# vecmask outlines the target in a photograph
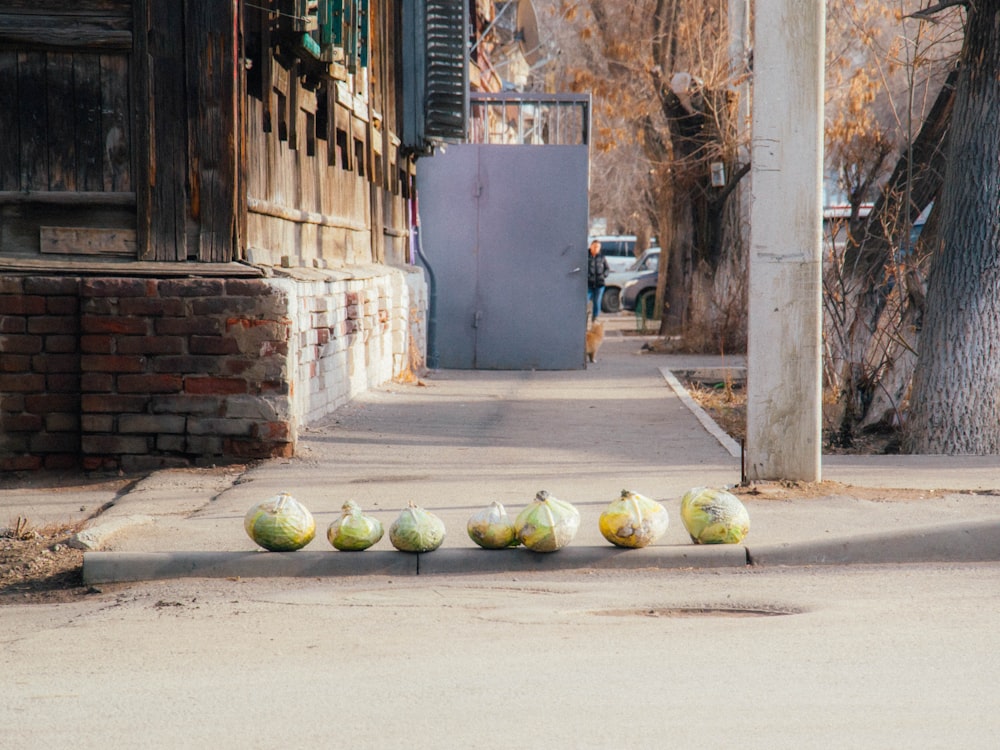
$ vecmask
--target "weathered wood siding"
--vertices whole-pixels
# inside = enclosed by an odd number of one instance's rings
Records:
[[[391,0],[371,0],[365,15],[365,59],[349,66],[318,60],[296,48],[286,22],[305,6],[292,0],[89,0],[4,0],[0,16],[0,266],[32,263],[137,261],[222,263],[244,259],[268,265],[313,266],[408,261],[408,198],[415,164],[399,152],[399,7]]]
[[[236,196],[237,162],[236,142],[238,89],[241,78],[238,73],[237,0],[135,0],[138,23],[146,32],[136,36],[137,97],[148,104],[141,132],[149,136],[140,153],[149,156],[139,169],[147,176],[139,188],[139,243],[144,260],[224,262],[240,257]]]
[[[296,56],[279,32],[276,12],[244,6],[247,91],[245,111],[247,222],[247,242],[251,260],[277,265],[306,266],[346,263],[403,262],[407,256],[407,202],[413,162],[399,156],[395,49],[397,4],[381,0],[371,3],[371,52],[368,66],[351,75],[340,65],[322,66]]]
[[[239,21],[236,0],[9,0],[0,9],[0,198],[0,256],[75,255],[112,255],[122,261],[127,247],[132,260],[226,262],[240,257],[237,169]],[[101,242],[96,229],[107,229],[109,242]]]
[[[131,0],[5,0],[0,9],[0,236],[0,255],[34,255],[41,252],[41,235],[59,234],[62,228],[106,227],[135,238],[135,178],[132,158],[133,132],[130,63],[132,49],[133,9]],[[72,243],[63,242],[64,248],[75,253]]]

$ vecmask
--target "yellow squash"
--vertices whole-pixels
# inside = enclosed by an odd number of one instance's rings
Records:
[[[622,489],[621,497],[611,502],[599,519],[599,528],[604,537],[614,545],[629,548],[641,548],[653,543],[666,532],[669,522],[667,510],[662,504],[642,495]]]

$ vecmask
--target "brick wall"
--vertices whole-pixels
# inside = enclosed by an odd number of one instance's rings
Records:
[[[297,335],[293,352],[296,382],[305,386],[295,391],[295,410],[307,424],[343,405],[359,393],[406,373],[410,367],[421,363],[425,345],[426,288],[422,274],[413,272],[386,273],[383,266],[354,268],[350,273],[326,270],[288,271],[289,278],[284,280],[289,296],[296,300],[290,307],[294,312]]]
[[[79,300],[77,279],[65,278],[10,277],[0,279],[0,470],[65,469],[75,467],[79,461],[80,401]]]
[[[293,455],[298,426],[320,418],[362,391],[404,372],[416,352],[423,352],[424,281],[420,273],[378,266],[351,272],[288,271],[283,277],[266,279],[6,277],[0,280],[0,467],[2,471],[59,468],[136,471]]]

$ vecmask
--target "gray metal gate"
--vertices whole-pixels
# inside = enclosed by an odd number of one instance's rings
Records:
[[[457,369],[581,369],[584,365],[589,159],[587,97],[473,96],[472,135],[478,143],[449,145],[444,152],[418,162],[417,177],[420,217],[421,257],[431,276],[432,311],[430,351],[439,367]]]

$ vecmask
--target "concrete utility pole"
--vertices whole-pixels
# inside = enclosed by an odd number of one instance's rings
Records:
[[[745,467],[748,480],[786,479],[812,482],[821,480],[822,186],[824,50],[825,5],[823,0],[757,0],[754,25],[751,243],[749,282],[748,402]]]

